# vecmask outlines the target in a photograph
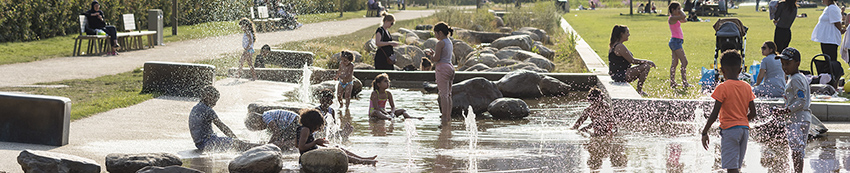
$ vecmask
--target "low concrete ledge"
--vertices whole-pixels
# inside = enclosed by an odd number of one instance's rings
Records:
[[[298,51],[284,50],[271,50],[269,56],[265,58],[266,63],[271,64],[277,65],[286,68],[302,68],[305,64],[312,65],[315,54],[311,52]]]
[[[144,65],[143,86],[142,93],[162,93],[163,95],[187,97],[196,97],[200,96],[199,89],[204,86],[213,84],[215,70],[215,66],[202,64],[179,63],[173,62],[148,61]]]
[[[62,146],[68,144],[70,116],[71,102],[69,98],[53,96],[34,95],[0,92],[0,141],[50,145],[55,146]]]
[[[603,60],[599,56],[590,46],[585,40],[581,38],[578,34],[565,19],[561,18],[560,26],[567,33],[573,34],[577,36],[576,45],[576,50],[584,63],[588,71],[596,75],[600,83],[603,90],[613,97],[624,98],[643,98],[629,83],[624,83],[614,82],[608,74],[608,69],[607,62]]]
[[[708,115],[713,108],[714,100],[675,99],[636,98],[612,98],[612,110],[619,111],[614,113],[620,115],[625,115],[630,120],[656,120],[660,119],[675,120],[690,120],[694,117],[696,108],[701,109],[703,114]],[[813,102],[810,106],[813,115],[822,121],[850,121],[850,104]],[[783,107],[785,102],[779,101],[756,100],[756,109],[759,116],[767,115],[772,107]]]

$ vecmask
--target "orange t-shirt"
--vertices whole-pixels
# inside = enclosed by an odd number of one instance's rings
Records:
[[[723,129],[727,129],[736,126],[749,126],[747,115],[748,114],[749,102],[754,100],[755,97],[749,84],[743,81],[737,80],[727,80],[717,86],[711,97],[722,103],[719,114],[720,128]]]

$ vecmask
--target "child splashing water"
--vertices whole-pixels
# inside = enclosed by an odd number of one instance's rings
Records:
[[[253,59],[252,59],[254,52],[253,44],[254,44],[256,38],[254,25],[250,20],[246,18],[242,18],[239,22],[240,27],[244,33],[242,43],[244,50],[245,50],[239,60],[239,64],[237,74],[238,77],[241,78],[242,68],[245,61],[248,61],[250,68],[252,76],[252,80],[257,80],[257,76],[253,64]]]
[[[601,90],[597,88],[593,88],[588,92],[587,98],[591,105],[586,108],[571,129],[577,129],[581,132],[587,132],[589,128],[593,128],[593,133],[591,133],[591,136],[609,136],[614,134],[615,130],[615,122],[611,116],[611,110],[609,105],[604,99]],[[591,118],[591,124],[586,126],[579,129],[581,125],[587,118]]]
[[[683,32],[681,27],[681,23],[687,22],[686,15],[682,10],[681,6],[678,2],[674,1],[669,5],[668,9],[669,14],[668,21],[669,27],[671,31],[671,38],[668,44],[672,52],[672,63],[670,69],[670,84],[671,88],[675,88],[680,85],[675,81],[675,75],[676,67],[681,61],[681,65],[680,69],[682,78],[682,87],[691,87],[687,80],[686,68],[688,64],[688,61],[684,52],[683,46]]]
[[[321,129],[324,124],[324,119],[319,111],[312,109],[304,111],[300,114],[301,118],[301,125],[296,132],[299,135],[296,139],[296,146],[299,150],[300,154],[302,155],[307,152],[318,148],[318,146],[325,146],[328,142],[327,140],[322,138],[318,139],[315,139],[313,133]],[[341,148],[338,148],[347,154],[349,163],[360,164],[367,164],[374,165],[377,161],[374,159],[378,156],[366,157],[362,157]]]

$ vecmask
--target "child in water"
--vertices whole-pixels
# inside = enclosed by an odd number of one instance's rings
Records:
[[[369,114],[370,120],[392,120],[393,117],[401,115],[405,118],[412,118],[423,119],[423,117],[413,117],[407,114],[405,109],[396,109],[393,98],[392,94],[387,90],[390,85],[387,73],[382,73],[377,76],[372,82],[373,90],[370,97],[370,103]],[[386,103],[389,102],[391,108],[389,112],[386,111]]]
[[[314,109],[310,109],[305,111],[300,114],[301,118],[301,125],[296,132],[299,135],[296,139],[296,146],[299,150],[302,155],[307,152],[319,148],[316,146],[325,146],[328,142],[327,140],[322,138],[318,139],[315,139],[313,133],[317,131],[323,127],[324,123],[324,119],[319,111]],[[374,165],[377,161],[374,159],[378,156],[366,157],[362,157],[341,148],[338,148],[345,152],[349,159],[348,160],[349,163],[360,164],[369,164]]]
[[[587,98],[591,105],[586,108],[582,114],[575,123],[572,129],[577,129],[581,132],[587,132],[590,127],[594,129],[592,136],[606,136],[613,135],[615,131],[615,122],[611,116],[611,112],[610,107],[607,102],[603,98],[601,90],[597,88],[592,88],[589,92]],[[579,129],[580,126],[588,117],[591,118],[591,124]]]
[[[354,58],[352,53],[348,51],[342,51],[340,57],[341,55],[339,67],[336,78],[339,80],[338,91],[338,101],[340,104],[340,109],[343,107],[342,100],[346,98],[345,107],[346,109],[349,108],[351,96],[353,85],[353,73],[354,67],[353,63]]]

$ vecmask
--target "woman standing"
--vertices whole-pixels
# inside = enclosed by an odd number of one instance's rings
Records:
[[[431,56],[431,61],[435,63],[435,75],[438,88],[438,100],[440,107],[442,125],[446,125],[451,121],[452,101],[452,93],[451,89],[454,78],[455,72],[453,65],[451,62],[453,54],[453,42],[447,37],[453,35],[453,30],[445,22],[439,22],[434,27],[433,31],[435,36],[439,41],[435,47],[434,52],[428,52]]]
[[[761,52],[764,57],[761,62],[760,68],[756,82],[752,90],[757,97],[761,97],[782,98],[785,90],[785,74],[782,69],[782,65],[779,59],[776,59],[777,51],[775,43],[771,41],[766,41],[761,48]]]
[[[682,11],[681,6],[678,2],[674,1],[668,7],[669,16],[668,19],[668,23],[671,33],[671,38],[668,45],[672,52],[672,63],[670,69],[670,84],[671,88],[675,88],[680,85],[675,81],[675,74],[677,65],[681,62],[681,66],[680,68],[682,79],[682,86],[686,88],[692,86],[687,82],[687,77],[686,68],[688,64],[688,61],[684,52],[683,45],[683,32],[681,27],[681,23],[687,22],[685,13]]]
[[[776,50],[783,50],[788,47],[791,40],[792,33],[790,29],[797,15],[797,11],[796,0],[787,0],[778,3],[776,10],[772,17],[775,27],[774,40],[776,44]]]
[[[394,70],[394,62],[389,58],[393,53],[393,47],[398,46],[399,42],[392,41],[392,37],[388,31],[388,29],[394,25],[395,20],[393,15],[384,13],[383,25],[376,30],[375,37],[375,44],[379,47],[376,53],[375,52],[374,65],[376,70]]]
[[[632,54],[622,42],[628,41],[630,35],[629,30],[626,25],[615,25],[612,31],[609,46],[610,47],[608,56],[609,62],[609,74],[614,82],[630,82],[638,80],[636,91],[643,96],[648,95],[642,89],[650,68],[656,66],[653,61],[645,60],[635,59]],[[637,64],[637,66],[632,66],[632,64]]]
[[[813,41],[820,42],[822,53],[828,55],[830,60],[836,62],[830,62],[828,63],[841,65],[837,61],[838,46],[841,41],[841,34],[844,33],[844,28],[841,23],[841,19],[842,17],[840,8],[836,6],[834,0],[822,0],[823,4],[827,5],[813,31],[811,38]],[[830,74],[837,76],[832,78],[836,79],[844,74],[842,69],[839,66],[837,74]],[[838,82],[834,81],[829,82],[836,89]],[[820,72],[821,68],[818,68]]]

